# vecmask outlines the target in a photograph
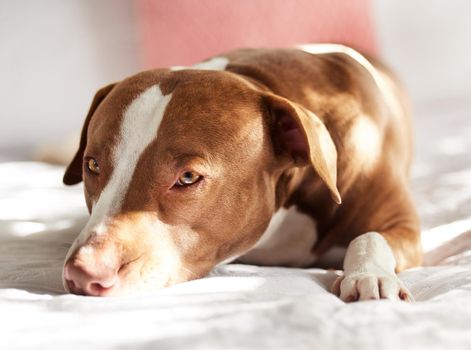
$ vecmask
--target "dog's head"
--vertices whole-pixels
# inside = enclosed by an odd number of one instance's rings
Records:
[[[142,73],[97,91],[85,122],[78,151],[65,173],[64,183],[70,185],[84,181],[85,199],[91,215],[88,223],[70,248],[64,268],[64,286],[73,293],[95,295],[114,295],[153,290],[206,275],[216,264],[242,254],[253,246],[261,236],[286,193],[290,171],[296,167],[313,166],[336,200],[340,200],[336,185],[336,150],[324,125],[314,114],[283,98],[263,91],[238,75],[223,71],[181,70],[155,70]]]

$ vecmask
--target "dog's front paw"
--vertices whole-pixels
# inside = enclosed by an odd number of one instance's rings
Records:
[[[384,299],[401,300],[412,302],[413,298],[411,294],[397,276],[393,275],[379,275],[372,273],[355,273],[353,274],[341,276],[337,278],[332,287],[332,291],[344,301],[349,302],[355,301]]]

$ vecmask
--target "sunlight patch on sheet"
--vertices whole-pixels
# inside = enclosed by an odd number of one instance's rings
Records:
[[[430,175],[433,170],[433,169],[429,164],[421,163],[413,163],[412,166],[411,177],[412,179],[416,179],[422,177],[426,177],[424,176]]]
[[[456,237],[471,230],[471,219],[466,219],[453,222],[449,224],[443,225],[427,230],[422,233],[422,245],[425,253],[437,248],[442,245],[446,242],[451,240]]]
[[[177,294],[181,295],[184,294],[207,293],[224,293],[233,292],[250,291],[258,289],[265,283],[266,279],[263,277],[257,277],[253,276],[247,277],[234,276],[236,277],[222,276],[213,277],[211,276],[206,278],[178,284],[158,291],[159,296],[168,294],[172,295]]]
[[[23,221],[18,221],[20,222],[15,222],[11,224],[13,230],[15,234],[15,236],[23,237],[27,236],[31,234],[37,233],[45,230],[46,226],[44,223],[35,222]]]
[[[52,222],[25,221],[20,221],[0,222],[0,229],[6,237],[6,231],[10,234],[7,236],[21,237],[25,237],[44,232],[60,231],[69,229],[76,225],[76,220],[68,219],[59,220]]]
[[[456,137],[448,137],[443,139],[438,142],[437,146],[439,153],[452,156],[462,154],[467,151],[469,141],[462,138]]]

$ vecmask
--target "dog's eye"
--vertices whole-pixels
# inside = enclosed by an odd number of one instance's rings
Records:
[[[202,179],[202,176],[194,172],[190,171],[186,171],[180,176],[175,184],[175,185],[180,187],[193,185]]]
[[[90,173],[97,175],[99,175],[100,171],[100,168],[96,159],[92,158],[88,158],[87,160],[86,158],[86,166]]]

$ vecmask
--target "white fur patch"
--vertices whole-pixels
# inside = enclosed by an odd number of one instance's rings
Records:
[[[405,295],[412,301],[412,296],[395,274],[396,261],[392,251],[384,237],[376,232],[369,232],[356,237],[350,244],[347,250],[344,262],[344,276],[340,277],[340,287],[339,285],[340,298],[345,301],[377,299],[383,298],[394,299],[398,299]]]
[[[170,70],[175,71],[189,69],[210,70],[214,70],[221,71],[225,70],[229,62],[229,59],[225,57],[215,57],[206,61],[200,62],[191,66],[188,67],[184,66],[178,66],[170,67]]]
[[[268,227],[254,247],[241,257],[239,260],[243,262],[252,263],[274,265],[303,266],[308,266],[313,263],[316,259],[311,250],[317,239],[317,230],[315,221],[308,215],[299,212],[294,205],[288,209],[280,208],[272,218]]]
[[[400,107],[398,106],[397,99],[393,96],[390,84],[389,79],[382,74],[359,52],[347,46],[339,44],[305,44],[296,46],[298,49],[311,54],[317,54],[340,53],[347,55],[359,64],[370,74],[383,95],[389,106],[395,110]],[[396,116],[398,113],[391,113],[392,116]]]
[[[124,113],[121,125],[119,143],[115,145],[112,157],[114,169],[107,186],[103,190],[99,198],[94,204],[91,216],[87,224],[74,242],[67,255],[66,262],[75,249],[86,242],[92,232],[98,235],[106,232],[107,218],[115,213],[121,207],[123,199],[127,191],[138,161],[141,155],[148,145],[155,139],[166,108],[171,98],[171,94],[164,96],[158,85],[154,85],[139,95],[128,107]]]
[[[346,275],[368,271],[366,272],[385,273],[394,274],[396,262],[390,247],[382,235],[376,232],[368,232],[357,237],[351,242],[347,250],[344,263],[344,271]]]
[[[301,50],[311,54],[320,54],[337,53],[341,53],[347,55],[353,59],[365,68],[372,76],[378,86],[382,89],[384,83],[381,77],[375,67],[361,54],[357,51],[347,46],[339,44],[306,44],[297,46]]]

